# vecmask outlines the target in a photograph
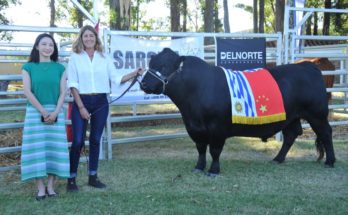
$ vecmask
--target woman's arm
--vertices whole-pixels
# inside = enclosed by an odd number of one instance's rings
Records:
[[[60,93],[56,107],[56,109],[49,115],[48,120],[53,123],[56,119],[63,105],[65,97],[66,91],[66,82],[67,78],[66,76],[66,72],[64,72],[61,77],[60,84]]]
[[[76,88],[73,87],[69,89],[71,89],[71,92],[74,98],[74,100],[78,107],[82,118],[88,120],[90,119],[90,114],[86,108],[85,107],[80,97],[79,92]]]
[[[134,71],[127,74],[123,76],[121,80],[121,84],[126,82],[133,78],[134,78],[138,75],[142,75],[144,72],[145,71],[141,68],[139,68],[135,70]]]
[[[24,90],[24,94],[32,105],[38,110],[45,119],[46,120],[49,115],[49,114],[40,103],[32,92],[31,89],[31,80],[29,75],[27,71],[26,70],[22,70],[23,86]]]

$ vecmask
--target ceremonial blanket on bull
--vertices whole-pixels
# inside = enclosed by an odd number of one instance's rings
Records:
[[[284,108],[283,99],[281,93],[277,84],[268,70],[261,68],[257,69],[244,71],[235,71],[228,69],[224,69],[231,97],[232,119],[232,123],[245,124],[251,124],[253,125],[270,123],[285,120],[286,118],[286,114]]]

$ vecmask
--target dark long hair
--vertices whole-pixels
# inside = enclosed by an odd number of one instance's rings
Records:
[[[46,33],[45,33],[38,35],[36,39],[30,54],[28,62],[32,62],[39,63],[40,61],[40,57],[39,52],[36,47],[39,45],[40,40],[46,37],[50,38],[53,42],[54,48],[53,54],[50,57],[51,60],[55,62],[59,61],[58,60],[58,50],[57,45],[53,37],[50,35]]]

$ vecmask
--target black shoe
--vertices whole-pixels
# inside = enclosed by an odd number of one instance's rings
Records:
[[[36,198],[37,201],[40,201],[45,199],[46,197],[46,195],[41,196],[37,195]]]
[[[89,175],[88,185],[96,188],[105,188],[106,186],[105,184],[98,180],[98,179],[97,175]]]
[[[68,178],[67,181],[67,192],[77,192],[78,190],[78,188],[76,184],[76,179],[75,177],[73,178]]]
[[[46,189],[46,193],[48,197],[58,197],[58,192],[57,192],[50,194],[48,191],[47,186]]]

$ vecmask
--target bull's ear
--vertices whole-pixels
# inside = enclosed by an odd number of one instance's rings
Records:
[[[181,56],[176,60],[175,65],[176,70],[177,68],[181,68],[182,67],[185,60],[185,56]]]

